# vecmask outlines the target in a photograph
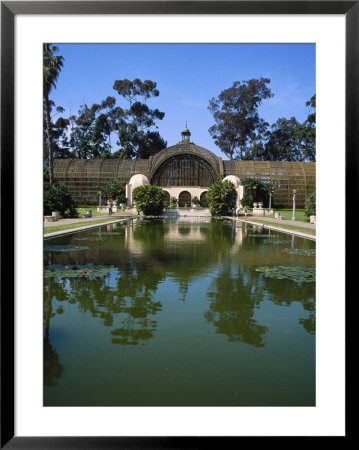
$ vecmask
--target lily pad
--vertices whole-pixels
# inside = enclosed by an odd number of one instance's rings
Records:
[[[315,282],[316,271],[312,268],[297,267],[275,266],[263,266],[255,268],[255,270],[262,273],[266,277],[274,279],[288,279],[297,282]]]
[[[80,277],[91,278],[104,276],[117,268],[114,266],[104,266],[98,265],[96,266],[91,264],[85,265],[60,265],[52,265],[47,267],[44,272],[44,278],[82,278]]]
[[[315,249],[289,249],[287,248],[281,251],[284,254],[296,255],[303,256],[315,256],[315,253],[316,255]]]
[[[81,245],[65,244],[67,245],[45,245],[44,247],[44,251],[47,252],[53,251],[58,252],[66,252],[83,250],[87,250],[89,247]]]

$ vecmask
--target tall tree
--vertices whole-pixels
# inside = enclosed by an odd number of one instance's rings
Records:
[[[158,132],[151,130],[152,126],[158,128],[156,124],[156,120],[162,120],[165,114],[157,109],[152,109],[146,104],[147,100],[159,96],[159,92],[156,83],[150,80],[141,81],[138,77],[132,81],[127,79],[115,81],[113,87],[121,97],[128,102],[128,108],[121,110],[121,119],[118,123],[118,144],[120,148],[114,155],[121,158],[147,158],[151,155],[165,148],[167,144],[161,137]],[[116,116],[119,117],[119,112]]]
[[[137,155],[138,159],[147,159],[158,152],[167,147],[167,142],[163,140],[158,131],[152,131],[148,130],[145,134],[142,130],[141,132],[140,139],[138,144]]]
[[[111,135],[112,132],[117,129],[116,125],[118,122],[119,118],[122,118],[123,114],[122,108],[115,108],[116,100],[114,97],[109,96],[101,102],[101,106],[102,110],[105,110],[108,125],[107,129],[108,135],[108,148],[110,153],[112,152]]]
[[[269,123],[263,120],[264,119],[259,119],[259,121],[255,131],[251,134],[249,138],[242,157],[243,160],[263,160],[263,155],[265,151],[265,146],[268,139],[270,135]],[[237,156],[235,159],[239,159]]]
[[[303,153],[305,138],[305,136],[303,127],[294,116],[289,119],[283,118],[278,119],[272,126],[270,136],[265,146],[263,157],[264,160],[273,161],[302,161],[305,159]]]
[[[96,130],[96,135],[94,138],[94,133],[96,121],[96,115],[101,108],[99,104],[95,104],[90,107],[85,104],[80,106],[77,117],[73,116],[71,117],[72,127],[70,138],[70,143],[76,158],[87,159],[93,157],[100,157],[101,153],[99,146],[100,138],[103,138],[103,134],[100,129],[100,123]]]
[[[51,107],[49,95],[52,89],[56,87],[56,83],[63,65],[64,58],[57,54],[59,48],[51,44],[43,44],[43,91],[45,115],[45,122],[47,135],[49,158],[49,179],[51,185],[53,182],[53,140],[51,122]]]
[[[304,123],[304,131],[306,138],[305,146],[303,150],[304,155],[307,160],[312,161],[316,161],[316,94],[314,94],[309,101],[306,102],[306,106],[310,109],[306,120]]]
[[[112,129],[111,125],[111,121],[108,115],[102,113],[96,118],[93,129],[92,140],[96,149],[96,152],[100,154],[98,155],[103,158],[111,156],[111,151],[110,142],[107,140],[110,139],[111,129]]]
[[[260,78],[241,82],[237,81],[233,83],[232,87],[221,92],[217,98],[210,99],[208,108],[212,114],[216,124],[209,128],[209,132],[216,144],[226,156],[232,159],[236,151],[241,160],[245,155],[245,149],[248,142],[261,122],[258,113],[258,108],[262,101],[273,96],[272,92],[268,86],[270,80],[266,78]]]
[[[67,158],[71,157],[71,151],[70,151],[67,133],[68,127],[70,123],[68,119],[60,116],[55,121],[55,117],[60,113],[63,113],[65,109],[60,106],[56,106],[52,100],[49,100],[50,109],[52,113],[50,117],[50,128],[52,139],[52,152],[53,158]],[[49,159],[49,148],[48,133],[46,123],[46,119],[45,106],[43,109],[44,116],[43,139],[43,150],[44,166],[46,166],[48,173]]]

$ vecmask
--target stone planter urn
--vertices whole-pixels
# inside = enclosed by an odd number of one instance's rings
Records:
[[[261,210],[263,207],[263,202],[259,202],[258,205],[258,206]]]
[[[253,203],[253,208],[257,208],[258,207],[258,203],[256,202]]]

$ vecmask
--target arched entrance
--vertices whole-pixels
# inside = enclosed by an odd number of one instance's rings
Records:
[[[165,196],[164,197],[165,206],[170,206],[170,196],[169,192],[165,191],[164,192]]]
[[[186,207],[191,207],[191,196],[190,192],[186,191],[182,191],[179,195],[178,203],[179,207],[183,207],[186,205],[188,206]]]
[[[207,208],[208,206],[207,191],[203,192],[200,196],[200,206],[203,207]]]
[[[204,159],[196,155],[188,154],[179,154],[166,159],[157,169],[152,178],[151,183],[152,184],[163,187],[184,186],[209,187],[216,179],[216,174],[211,164]]]

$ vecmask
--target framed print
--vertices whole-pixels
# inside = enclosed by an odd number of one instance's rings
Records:
[[[358,2],[334,1],[150,1],[1,2],[1,444],[1,448],[202,448],[212,444],[226,446],[243,437],[347,437],[345,383],[346,292],[354,276],[346,246],[350,214],[357,202],[358,170]],[[244,200],[262,210],[256,199],[244,196],[241,181],[263,172],[273,185],[273,199],[294,221],[312,193],[318,197],[317,235],[297,249],[294,241],[265,234],[266,240],[254,239],[260,227],[247,229],[247,211],[243,211],[241,230],[235,228]],[[190,209],[205,215],[212,197],[208,187],[224,179],[235,185],[232,222],[190,229],[183,224],[146,230],[146,223],[134,216],[141,211],[137,188],[163,188],[169,214],[187,217]],[[105,212],[132,210],[131,221],[104,228],[90,228],[81,234],[44,240],[43,221],[52,221],[54,214],[43,203],[43,188],[52,184],[52,179],[60,180],[71,193],[72,206],[83,219]],[[228,143],[229,127],[221,135],[221,105],[247,90],[257,96],[245,123],[248,139],[232,150]],[[238,285],[230,262],[246,252],[242,240],[248,236],[259,249],[257,259],[253,255]],[[285,126],[301,144],[301,156],[277,157]],[[50,76],[48,95],[43,60],[45,50],[49,59],[54,58],[58,71]],[[234,306],[235,294],[267,299]],[[262,108],[264,120],[258,116],[258,106],[268,99],[276,116]],[[123,101],[120,108],[105,86],[110,85]],[[282,273],[269,274],[270,258],[276,261]],[[292,105],[303,105],[303,117],[295,118]],[[126,255],[126,262],[116,258],[115,245]],[[86,124],[91,123],[92,137],[86,142]],[[270,240],[270,257],[260,253]],[[234,116],[238,119],[249,103],[240,106]],[[269,177],[268,170],[282,175],[284,167],[288,176]],[[154,259],[148,260],[148,246],[153,244]],[[91,268],[79,254],[92,257]],[[123,183],[111,192],[115,177]],[[286,256],[291,270],[279,264]],[[52,143],[55,133],[61,145],[55,148]],[[66,89],[56,85],[62,74]]]

